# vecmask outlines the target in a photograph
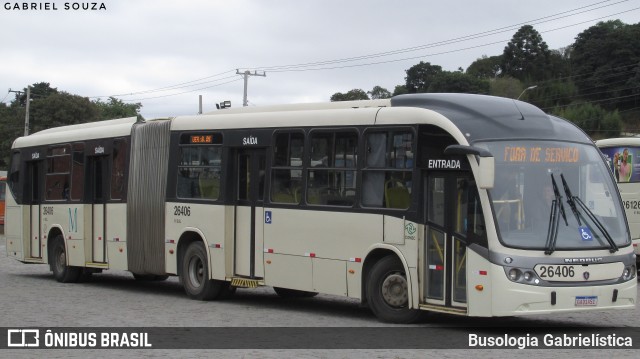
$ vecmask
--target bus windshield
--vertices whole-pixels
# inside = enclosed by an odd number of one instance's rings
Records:
[[[624,219],[624,213],[609,171],[596,148],[583,144],[549,141],[506,141],[486,142],[477,146],[487,148],[495,157],[495,184],[490,194],[499,237],[504,245],[516,248],[544,250],[549,254],[556,250],[599,249],[609,249],[613,252],[620,246],[629,245],[629,235]]]

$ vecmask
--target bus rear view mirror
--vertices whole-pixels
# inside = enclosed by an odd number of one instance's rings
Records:
[[[493,155],[487,150],[479,147],[460,145],[451,145],[445,148],[444,153],[446,155],[473,155],[478,156],[479,171],[475,179],[479,188],[484,189],[490,189],[494,187],[495,169],[495,163]]]

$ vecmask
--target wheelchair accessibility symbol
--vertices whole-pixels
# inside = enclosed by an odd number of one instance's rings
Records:
[[[272,222],[272,212],[270,211],[265,211],[265,224],[271,224]]]
[[[582,227],[578,227],[582,241],[591,241],[593,240],[593,236],[591,230],[586,226],[580,226]]]

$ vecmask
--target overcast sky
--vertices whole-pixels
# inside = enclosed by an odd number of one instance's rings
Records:
[[[577,34],[600,21],[619,19],[628,24],[638,23],[640,16],[640,1],[556,0],[517,1],[509,0],[457,1],[401,0],[225,0],[221,1],[107,0],[101,3],[107,10],[73,10],[73,1],[28,2],[42,9],[18,10],[24,2],[2,1],[0,11],[1,36],[0,53],[0,99],[9,103],[15,94],[7,94],[8,89],[18,90],[37,82],[48,82],[59,90],[87,97],[116,96],[123,100],[143,103],[141,113],[148,118],[198,113],[198,95],[203,95],[204,112],[215,110],[215,103],[229,99],[234,107],[242,106],[243,82],[236,69],[266,71],[266,77],[249,77],[248,96],[250,106],[306,102],[326,102],[333,93],[358,88],[368,91],[378,84],[392,92],[396,85],[404,84],[405,70],[423,60],[448,70],[465,69],[477,58],[501,54],[506,44],[522,24],[532,24],[552,50],[564,47],[573,42]]]

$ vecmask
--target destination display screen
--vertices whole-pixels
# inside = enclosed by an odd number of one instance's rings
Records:
[[[212,144],[213,142],[213,135],[193,135],[191,136],[190,137],[190,143],[193,144]]]
[[[204,133],[186,133],[181,135],[180,143],[183,144],[201,145],[216,144],[222,144],[222,135],[219,133],[211,133],[213,132]]]
[[[510,163],[514,162],[519,163],[576,163],[580,161],[580,149],[576,146],[553,147],[539,146],[524,146],[518,145],[516,146],[505,146],[503,153],[502,158],[505,163]]]

